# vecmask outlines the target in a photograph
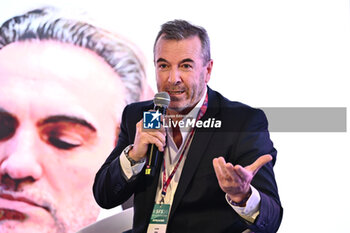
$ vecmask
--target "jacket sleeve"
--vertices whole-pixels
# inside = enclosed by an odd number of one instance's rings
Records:
[[[128,115],[133,113],[129,113],[129,106],[126,107],[123,112],[122,118],[121,129],[119,136],[117,145],[99,170],[96,175],[93,186],[93,191],[94,197],[97,203],[103,208],[109,209],[118,206],[124,202],[132,195],[136,185],[138,179],[133,179],[127,182],[123,175],[122,169],[120,164],[119,157],[122,152],[128,145],[133,143],[134,134],[129,136],[130,132],[127,128],[127,125],[133,125],[130,127],[135,127],[132,122],[128,122]]]
[[[251,109],[253,111],[247,114],[247,119],[244,125],[240,131],[240,134],[238,143],[234,153],[235,158],[234,161],[238,164],[245,166],[249,165],[255,161],[259,157],[265,154],[269,154],[273,156],[273,160],[262,167],[254,177],[251,183],[259,192],[261,199],[258,217],[253,224],[247,224],[247,227],[254,232],[264,232],[269,233],[277,231],[281,223],[283,210],[280,201],[276,182],[273,170],[273,167],[276,161],[277,152],[274,147],[269,135],[268,128],[268,123],[263,110]]]

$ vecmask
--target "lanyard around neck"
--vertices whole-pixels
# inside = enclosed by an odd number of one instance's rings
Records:
[[[193,128],[192,128],[190,133],[185,142],[185,144],[182,150],[180,157],[173,170],[170,174],[168,178],[169,179],[166,179],[165,168],[165,160],[163,160],[163,174],[162,181],[163,186],[161,194],[162,196],[160,203],[164,203],[164,199],[166,195],[167,189],[180,164],[184,156],[185,151],[186,151],[193,137],[195,131],[195,127]],[[201,107],[197,116],[196,121],[200,120],[202,118],[206,111],[208,106],[208,95],[207,93],[204,101]]]

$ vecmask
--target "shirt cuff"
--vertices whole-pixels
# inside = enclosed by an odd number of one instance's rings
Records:
[[[122,170],[123,173],[126,180],[129,180],[134,176],[140,173],[142,170],[146,162],[146,161],[139,163],[138,163],[133,166],[131,166],[131,164],[129,160],[127,159],[125,154],[123,150],[119,158],[120,159],[120,163]]]
[[[227,193],[225,196],[228,203],[240,216],[246,220],[251,223],[253,223],[259,214],[260,201],[261,199],[259,192],[252,186],[250,185],[252,192],[251,196],[249,198],[246,203],[246,206],[244,207],[234,206],[229,203]]]

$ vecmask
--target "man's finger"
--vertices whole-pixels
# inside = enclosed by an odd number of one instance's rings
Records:
[[[225,166],[227,172],[232,179],[233,181],[238,182],[242,181],[242,176],[241,178],[240,174],[238,174],[236,169],[235,166],[234,167],[231,163],[227,163]]]
[[[219,164],[219,160],[220,159],[217,158],[213,159],[213,166],[218,180],[221,181],[219,180],[223,179],[223,176],[221,168]]]
[[[230,163],[226,163],[225,159],[222,157],[221,156],[218,160],[219,162],[222,173],[222,174],[227,181],[232,181],[236,182],[240,179],[238,175],[234,172],[234,168],[232,164]]]
[[[241,167],[243,166],[237,165],[234,168],[234,172],[239,176],[241,180],[246,181],[247,179],[247,177],[249,177],[251,173],[246,170],[248,169]]]
[[[237,182],[241,179],[235,171],[234,166],[230,163],[226,163],[225,159],[222,157],[220,157],[213,160],[214,170],[216,171],[218,179],[223,182],[226,181],[233,182]]]
[[[259,169],[267,163],[271,161],[272,160],[272,156],[270,154],[266,154],[264,155],[259,157],[255,162],[250,165],[245,167],[246,169],[251,171],[253,173],[253,177],[259,170]]]
[[[223,179],[227,177],[228,175],[225,167],[226,163],[225,159],[223,157],[219,157],[219,159],[218,157],[216,161],[217,161],[218,168],[219,166],[221,176]]]

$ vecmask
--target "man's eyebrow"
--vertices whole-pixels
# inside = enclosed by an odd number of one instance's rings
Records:
[[[189,62],[194,63],[194,60],[190,59],[191,58],[187,58],[182,60],[181,59],[180,65],[182,63]]]
[[[156,62],[156,63],[163,62],[167,62],[168,64],[168,61],[167,60],[163,58],[159,58]]]
[[[186,58],[182,60],[181,59],[180,64],[182,63],[189,62],[194,63],[194,60],[190,58]],[[168,64],[168,61],[167,60],[163,58],[160,58],[156,61],[157,63],[162,62],[167,62]]]
[[[41,120],[36,124],[39,126],[41,126],[49,123],[53,123],[64,122],[78,124],[88,128],[93,131],[96,132],[96,128],[90,123],[88,122],[84,119],[73,116],[63,115],[54,115],[56,116],[51,116],[42,120]]]

